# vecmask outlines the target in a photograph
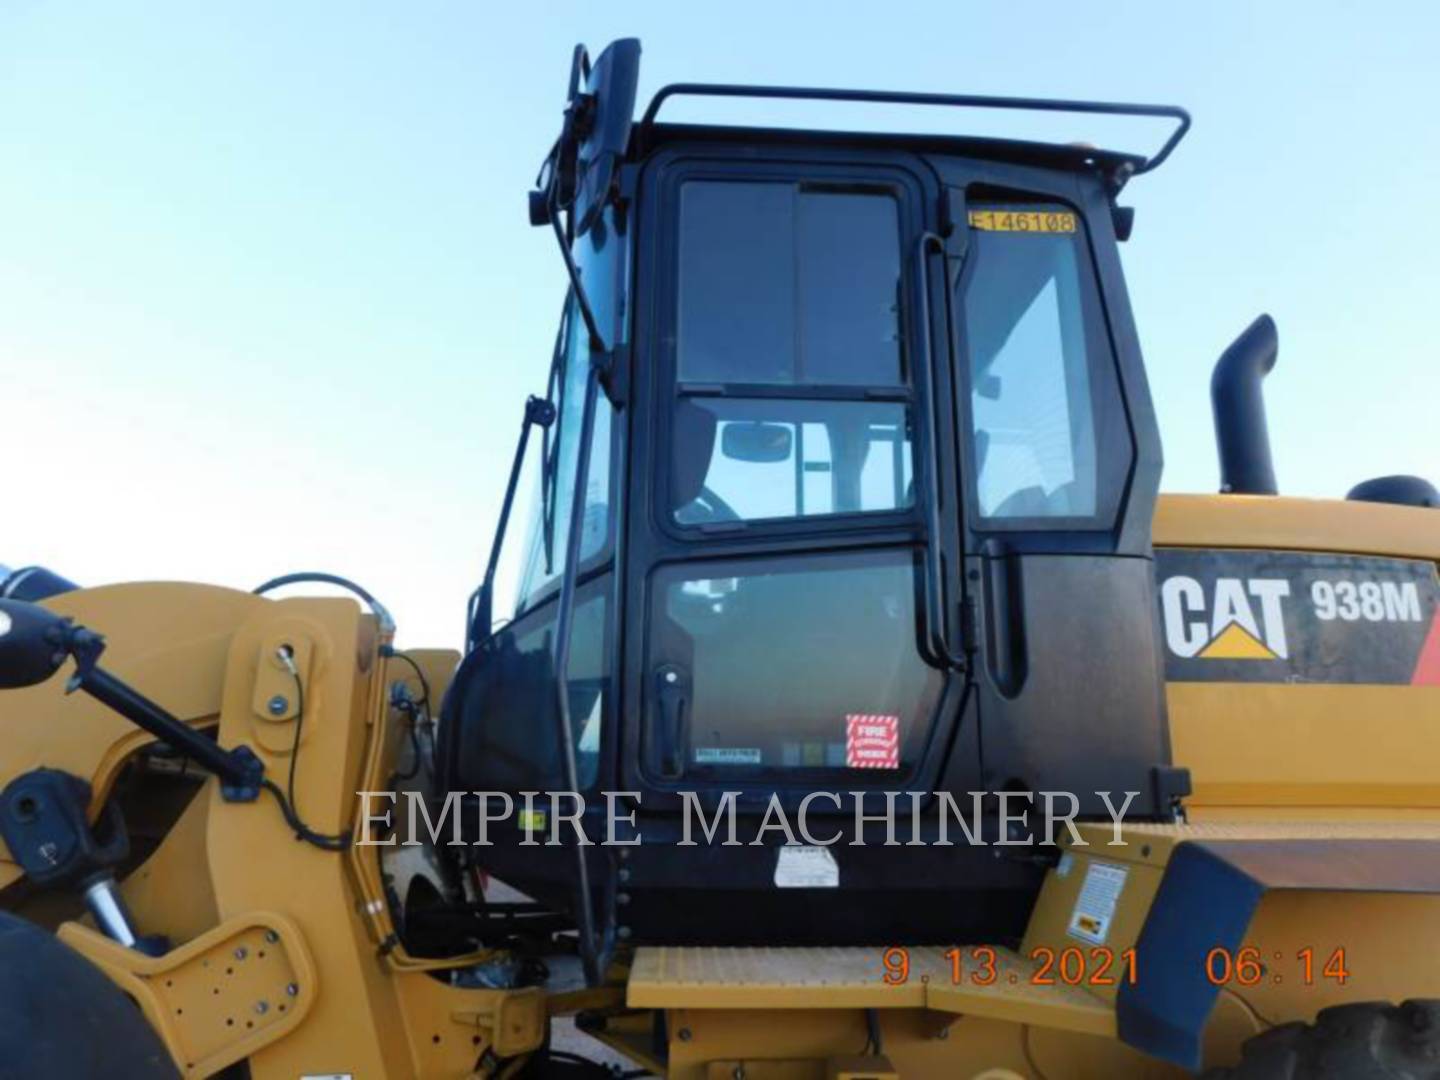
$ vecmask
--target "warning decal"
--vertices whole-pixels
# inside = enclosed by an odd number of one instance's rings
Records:
[[[1095,861],[1090,863],[1073,910],[1068,929],[1068,934],[1096,945],[1105,944],[1128,873],[1123,866]]]
[[[1168,680],[1178,682],[1215,681],[1377,684],[1428,684],[1440,681],[1440,615],[1436,610],[1440,589],[1433,563],[1417,560],[1278,551],[1156,549],[1155,567]]]
[[[845,765],[850,768],[898,769],[900,765],[899,754],[899,717],[895,715],[869,714],[848,714]]]

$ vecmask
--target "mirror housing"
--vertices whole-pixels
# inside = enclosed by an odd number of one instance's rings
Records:
[[[618,166],[628,147],[637,92],[641,46],[638,38],[618,39],[608,45],[585,76],[584,90],[594,103],[587,121],[588,130],[581,135],[574,209],[577,235],[586,234],[608,201],[617,176]]]
[[[726,424],[723,431],[721,449],[724,456],[731,459],[751,463],[777,463],[787,460],[791,456],[793,440],[792,431],[788,426],[757,421],[733,421]]]
[[[72,621],[35,604],[17,600],[0,599],[0,689],[17,689],[41,684],[55,674],[70,654],[69,643]]]

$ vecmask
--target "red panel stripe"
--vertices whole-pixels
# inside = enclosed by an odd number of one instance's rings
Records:
[[[1436,610],[1429,633],[1423,646],[1411,681],[1411,685],[1440,686],[1440,609]]]

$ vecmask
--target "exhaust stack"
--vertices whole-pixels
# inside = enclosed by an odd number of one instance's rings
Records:
[[[1263,313],[1223,352],[1212,374],[1211,396],[1220,466],[1222,493],[1269,495],[1278,494],[1269,442],[1262,383],[1275,365],[1278,353],[1278,333],[1273,318]]]

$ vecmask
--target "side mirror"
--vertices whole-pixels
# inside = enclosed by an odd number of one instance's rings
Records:
[[[37,605],[18,600],[0,600],[0,689],[14,689],[37,685],[49,679],[61,666],[69,654],[68,641],[71,621]]]
[[[584,76],[584,88],[593,102],[593,113],[578,148],[579,159],[575,205],[578,235],[586,234],[609,199],[619,165],[628,146],[637,91],[641,47],[638,38],[613,41]]]
[[[721,448],[724,456],[730,459],[752,463],[776,463],[786,461],[791,455],[793,438],[791,428],[785,425],[744,421],[734,421],[726,424],[723,431]]]
[[[557,212],[568,211],[571,215],[565,238],[567,245],[575,235],[584,235],[592,226],[612,194],[620,163],[628,146],[637,91],[641,47],[638,39],[630,38],[611,42],[593,65],[582,43],[573,50],[562,130],[536,181],[538,187],[529,193],[529,215],[532,226],[552,225]]]

